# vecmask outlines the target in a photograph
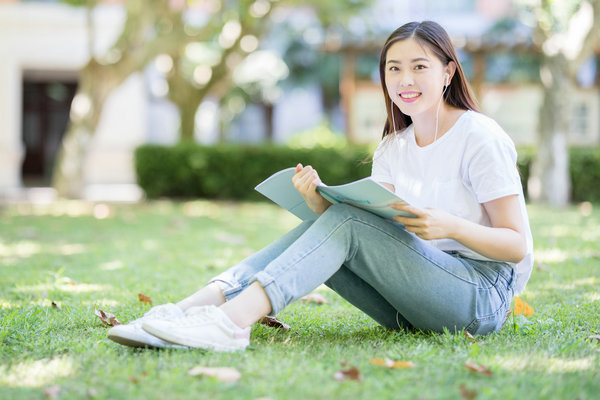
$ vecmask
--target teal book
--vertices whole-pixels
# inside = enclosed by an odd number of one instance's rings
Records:
[[[406,202],[384,186],[373,180],[370,176],[350,183],[334,186],[328,186],[322,183],[317,188],[323,197],[333,204],[344,203],[363,209],[386,219],[392,220],[395,215],[412,216],[412,214],[399,211],[391,208],[391,204],[406,203]],[[277,172],[256,186],[255,190],[303,220],[317,219],[318,215],[310,209],[300,194],[293,185],[292,178],[295,173],[295,168],[291,167]]]

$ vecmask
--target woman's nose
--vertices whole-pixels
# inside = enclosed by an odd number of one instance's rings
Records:
[[[400,72],[399,77],[398,84],[403,87],[407,86],[411,86],[414,82],[412,75],[409,71],[404,71]]]

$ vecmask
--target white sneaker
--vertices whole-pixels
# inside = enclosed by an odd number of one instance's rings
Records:
[[[173,303],[168,303],[162,305],[156,306],[147,311],[144,316],[126,324],[114,326],[108,332],[108,338],[119,344],[134,347],[176,348],[186,348],[185,346],[181,346],[167,342],[150,334],[142,329],[143,322],[153,320],[171,320],[185,316],[185,313]]]
[[[190,347],[219,351],[232,351],[243,350],[249,345],[250,327],[243,329],[234,324],[230,319],[219,307],[209,306],[193,307],[187,310],[184,317],[168,321],[154,320],[143,321],[142,328],[149,333],[168,342]]]

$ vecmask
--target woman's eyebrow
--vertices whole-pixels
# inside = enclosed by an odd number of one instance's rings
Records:
[[[418,62],[424,61],[427,62],[431,61],[427,58],[421,57],[413,59],[409,62],[413,63]],[[397,60],[391,59],[386,62],[386,64],[394,63],[397,64],[401,64],[401,62]]]

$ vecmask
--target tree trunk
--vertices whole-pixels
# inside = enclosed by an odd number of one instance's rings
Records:
[[[569,161],[567,140],[569,119],[569,107],[572,90],[568,74],[567,61],[561,54],[551,57],[546,57],[543,61],[541,71],[543,90],[543,103],[540,110],[539,125],[539,140],[538,153],[532,167],[531,177],[528,183],[530,199],[534,202],[548,203],[553,206],[563,207],[569,204],[571,185],[569,171]]]
[[[109,94],[124,80],[115,69],[104,67],[92,59],[80,72],[80,84],[71,106],[71,116],[60,148],[58,152],[53,173],[53,185],[59,195],[63,197],[74,198],[80,198],[84,185],[84,164],[88,147],[100,118],[103,106]],[[103,85],[94,85],[95,80],[101,81]]]

